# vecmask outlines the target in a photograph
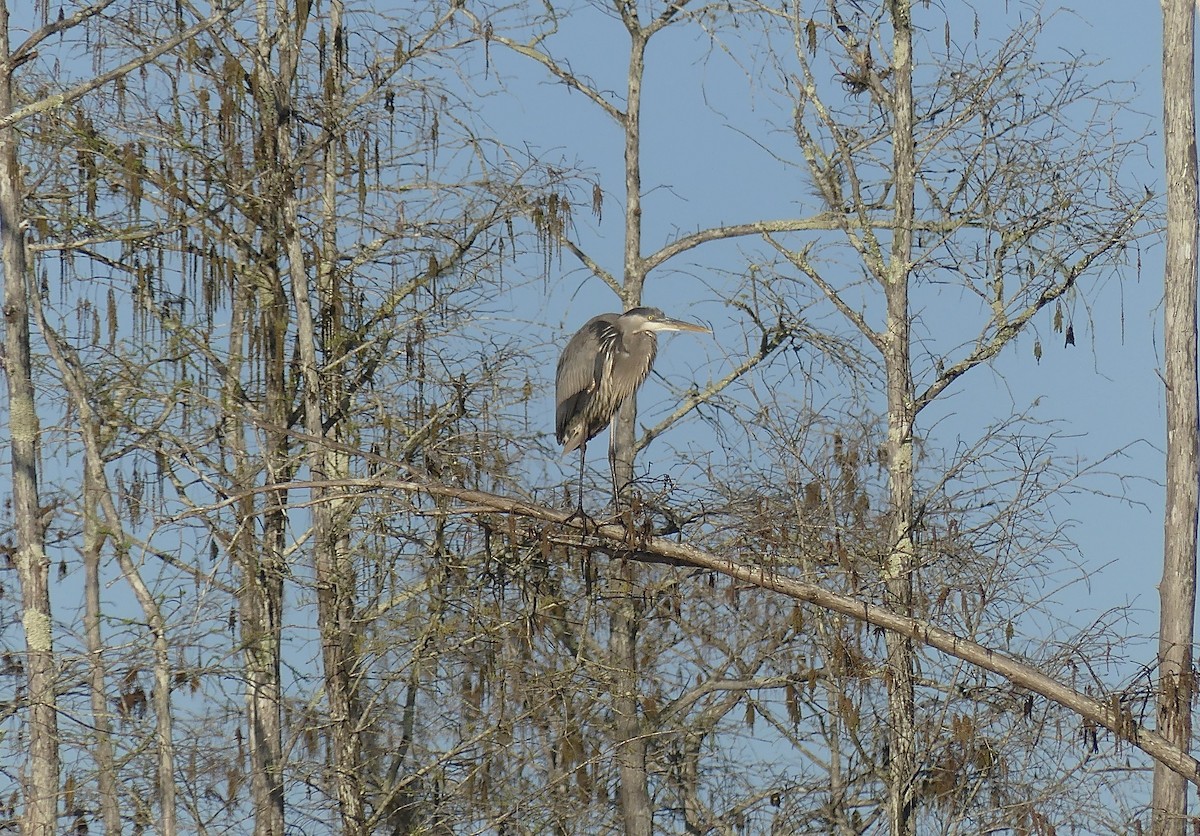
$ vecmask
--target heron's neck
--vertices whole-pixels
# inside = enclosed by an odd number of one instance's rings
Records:
[[[621,349],[627,351],[633,351],[639,345],[643,346],[647,345],[652,348],[656,348],[657,342],[657,336],[655,332],[651,331],[638,331],[621,339]]]

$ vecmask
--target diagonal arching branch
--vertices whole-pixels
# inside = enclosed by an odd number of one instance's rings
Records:
[[[439,512],[467,516],[494,513],[543,522],[555,527],[548,535],[559,543],[610,553],[619,559],[679,566],[719,573],[741,582],[783,595],[902,636],[1004,678],[1013,685],[1043,697],[1078,715],[1084,722],[1108,729],[1118,740],[1131,744],[1200,788],[1200,762],[1155,731],[1141,726],[1115,693],[1108,701],[1086,695],[1052,678],[1034,666],[932,624],[788,575],[742,557],[722,556],[682,542],[647,535],[627,519],[628,525],[613,522],[598,525],[567,512],[518,498],[442,484],[413,471],[407,479],[350,479],[322,481],[320,486],[331,500],[343,493],[391,491],[397,494],[421,494],[451,499],[460,505]],[[191,517],[242,501],[245,497],[239,493],[206,507],[192,509],[179,517]],[[282,484],[257,487],[248,493],[293,490],[317,485],[293,481]],[[388,465],[396,464],[343,444],[350,453]],[[292,431],[292,435],[320,444],[332,443]]]
[[[790,250],[770,235],[764,235],[765,240],[770,244],[794,266],[808,277],[847,320],[851,322],[882,356],[885,350],[884,336],[870,326],[863,315],[849,306],[842,297],[838,290],[828,283],[820,273],[809,262],[805,252],[798,252]]]
[[[592,274],[602,280],[614,293],[617,297],[621,298],[621,283],[612,273],[605,269],[569,237],[562,235],[559,240]]]
[[[689,413],[725,389],[769,357],[788,338],[785,332],[777,332],[769,335],[765,335],[758,351],[746,358],[720,379],[711,382],[701,390],[694,390],[681,400],[675,409],[667,416],[652,427],[646,429],[636,443],[636,450],[643,450],[656,438]]]

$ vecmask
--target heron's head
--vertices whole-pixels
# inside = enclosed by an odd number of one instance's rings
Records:
[[[637,307],[627,311],[618,318],[618,325],[627,333],[673,331],[683,331],[711,333],[709,327],[667,317],[662,310],[651,307]]]

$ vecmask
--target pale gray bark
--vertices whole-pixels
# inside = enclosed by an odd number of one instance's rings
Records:
[[[638,601],[638,566],[623,561],[613,582],[615,601],[610,612],[610,650],[613,668],[612,696],[615,719],[615,755],[618,773],[618,802],[625,833],[629,836],[650,836],[654,826],[647,768],[647,741],[638,707],[639,667],[637,657]],[[641,303],[646,270],[642,257],[641,161],[641,92],[645,68],[645,51],[649,33],[642,28],[634,6],[621,5],[622,14],[631,38],[624,120],[625,185],[624,272],[621,301],[627,309]],[[630,398],[622,407],[610,430],[611,467],[614,484],[621,498],[627,499],[632,479],[636,422],[636,398]]]
[[[123,519],[105,475],[100,436],[100,420],[92,406],[85,382],[86,374],[74,353],[48,324],[37,295],[31,295],[31,313],[35,318],[50,355],[58,369],[72,406],[77,414],[88,480],[108,530],[114,533],[114,551],[118,567],[138,603],[152,637],[154,686],[150,702],[155,720],[156,783],[158,794],[158,831],[165,836],[173,836],[178,832],[177,791],[175,776],[175,751],[171,697],[172,687],[171,647],[166,622],[156,597],[142,576],[139,566],[131,556],[128,542],[123,536]]]
[[[84,566],[84,634],[88,656],[88,679],[95,739],[93,750],[97,771],[98,802],[106,836],[120,836],[122,828],[118,779],[112,739],[111,709],[108,704],[107,665],[105,661],[105,645],[101,627],[101,553],[106,536],[99,496],[104,489],[103,474],[94,472],[90,463],[84,462],[84,508],[82,557]]]
[[[902,615],[912,615],[914,574],[917,568],[913,538],[914,512],[913,427],[916,415],[910,356],[911,341],[908,293],[912,255],[915,177],[916,173],[913,112],[911,22],[909,0],[890,0],[888,7],[893,28],[892,87],[894,121],[892,131],[895,200],[894,204],[891,253],[884,286],[887,314],[883,354],[887,381],[887,442],[891,521],[890,548],[882,574],[886,581],[886,606]],[[914,648],[910,639],[900,633],[887,632],[887,676],[889,708],[888,813],[892,836],[910,836],[916,832],[913,804],[916,769],[916,744]]]
[[[316,591],[334,787],[340,812],[342,832],[348,836],[368,833],[362,751],[364,726],[357,697],[360,667],[355,611],[355,574],[344,525],[340,524],[348,502],[327,495],[320,483],[325,479],[348,476],[349,458],[333,445],[314,444],[314,439],[340,440],[341,421],[326,427],[325,418],[343,400],[339,358],[328,358],[329,373],[322,374],[323,359],[318,353],[317,325],[313,313],[296,194],[290,190],[283,201],[292,293],[296,310],[297,342],[302,378],[305,428],[310,446],[308,460],[312,478],[312,544],[316,575]],[[328,142],[323,172],[321,222],[323,233],[322,259],[317,268],[317,296],[327,335],[341,328],[336,310],[324,308],[324,301],[335,297],[337,239],[336,194],[340,141]],[[333,43],[325,78],[326,112],[332,115],[339,111],[344,59],[342,43]],[[289,127],[281,124],[278,143],[282,166],[287,170],[292,166]],[[334,0],[328,9],[330,32],[342,33],[342,3]],[[286,40],[280,44],[280,50],[297,50],[299,45]],[[338,125],[326,125],[331,137],[338,137]],[[303,19],[293,22],[296,32],[303,31]],[[335,337],[326,344],[340,344]]]
[[[258,543],[255,537],[258,508],[252,491],[258,466],[246,443],[247,428],[240,393],[240,380],[246,369],[245,355],[250,319],[250,300],[255,292],[247,276],[231,295],[229,360],[224,369],[222,400],[227,452],[232,461],[232,487],[245,492],[235,506],[236,525],[225,546],[242,576],[238,606],[245,680],[246,718],[250,751],[251,793],[255,814],[254,831],[257,836],[276,836],[283,832],[284,816],[281,776],[281,748],[279,706],[279,642],[278,624],[281,590],[279,567],[269,561],[269,551]]]
[[[21,616],[25,637],[28,756],[22,775],[23,803],[22,828],[26,836],[52,836],[57,830],[59,763],[56,695],[57,673],[53,644],[48,559],[45,549],[45,532],[38,492],[38,443],[40,430],[34,391],[30,345],[30,280],[24,244],[25,220],[22,203],[24,191],[18,153],[18,132],[6,123],[0,130],[0,252],[4,281],[4,356],[11,466],[12,523],[15,542],[15,560],[21,591]],[[15,108],[7,2],[0,0],[0,120],[12,114]]]
[[[1157,726],[1159,733],[1186,753],[1190,747],[1195,686],[1192,660],[1195,614],[1198,481],[1197,476],[1197,316],[1196,251],[1198,231],[1195,89],[1195,5],[1192,0],[1163,0],[1163,75],[1165,168],[1167,175],[1167,233],[1164,276],[1164,330],[1166,421],[1166,476],[1163,573],[1160,585],[1160,624],[1158,657]],[[1186,832],[1188,789],[1186,779],[1159,761],[1155,767],[1152,799],[1153,833],[1159,836]]]

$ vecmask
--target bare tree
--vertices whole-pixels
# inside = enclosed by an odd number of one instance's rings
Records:
[[[1197,461],[1198,406],[1197,401],[1196,248],[1200,225],[1197,216],[1197,166],[1194,65],[1196,8],[1192,2],[1163,1],[1163,124],[1167,198],[1164,328],[1166,415],[1166,505],[1164,517],[1164,562],[1160,593],[1157,711],[1158,731],[1186,752],[1191,745],[1194,684],[1193,655],[1196,593],[1197,506],[1198,502]],[[1156,763],[1153,792],[1153,833],[1180,834],[1186,830],[1188,789],[1185,778]]]
[[[579,259],[589,273],[609,287],[623,310],[642,303],[652,271],[665,272],[683,255],[703,245],[752,237],[764,232],[804,228],[833,228],[826,218],[762,218],[700,229],[647,250],[645,239],[643,149],[645,142],[642,125],[647,48],[663,32],[685,26],[714,12],[716,6],[672,3],[657,11],[643,4],[617,2],[607,11],[619,20],[629,39],[621,99],[616,105],[599,85],[572,69],[569,56],[556,55],[550,42],[559,22],[553,17],[532,21],[524,40],[515,33],[525,23],[515,24],[513,33],[494,26],[494,22],[477,16],[474,23],[485,45],[494,41],[535,62],[570,90],[577,91],[619,130],[623,163],[621,174],[621,272],[611,271],[577,239],[569,223],[556,223],[551,235]],[[648,647],[639,647],[646,619],[655,617],[650,590],[669,597],[676,580],[649,576],[636,563],[622,560],[614,568],[606,593],[608,616],[607,632],[613,724],[613,753],[617,778],[619,817],[626,834],[648,834],[653,831],[656,805],[652,797],[652,737],[662,717],[648,724],[640,695],[649,676],[640,660],[654,654]],[[626,504],[633,502],[634,457],[669,426],[740,379],[792,337],[790,330],[782,324],[768,323],[760,350],[690,397],[664,421],[638,437],[636,403],[631,399],[622,407],[612,428],[612,476]],[[711,729],[737,701],[709,715]],[[592,203],[603,200],[603,190],[596,185]],[[695,734],[687,745],[693,748],[705,735]],[[756,665],[748,665],[740,673],[748,679]],[[682,705],[692,705],[691,699],[681,698]],[[745,693],[739,686],[732,693]]]
[[[23,783],[23,831],[38,836],[49,836],[57,831],[59,766],[57,700],[58,677],[54,649],[49,588],[50,562],[46,553],[45,526],[38,492],[39,426],[30,347],[30,277],[25,250],[26,216],[23,201],[25,190],[20,164],[19,135],[14,125],[0,126],[0,253],[4,275],[5,356],[3,365],[7,384],[8,431],[11,441],[12,508],[15,531],[15,555],[22,597],[21,620],[25,634],[25,667],[27,674],[29,756]],[[16,53],[9,42],[10,20],[7,2],[0,2],[0,119],[11,116],[17,108],[13,75]]]
[[[31,225],[21,132],[36,115],[50,109],[68,107],[96,89],[118,85],[124,77],[184,43],[219,19],[223,12],[185,26],[181,16],[174,31],[154,45],[63,90],[40,90],[32,97],[16,78],[19,70],[38,56],[39,48],[50,39],[93,26],[116,1],[100,0],[32,28],[25,39],[14,47],[10,40],[13,23],[7,3],[0,2],[0,232],[5,281],[5,369],[8,380],[8,422],[12,439],[13,511],[25,630],[29,741],[28,776],[24,788],[24,830],[38,834],[56,832],[60,810],[58,698],[59,682],[49,592],[50,564],[45,537],[54,512],[50,504],[43,507],[39,498],[39,406],[36,399],[30,345],[30,323],[37,300],[34,289],[35,266],[25,239]],[[174,833],[174,785],[168,678],[163,666],[167,638],[155,620],[156,605],[143,587],[131,562],[123,565],[157,637],[155,710],[158,721],[158,785],[163,797],[161,817],[163,833]],[[92,711],[97,714],[97,756],[103,773],[101,795],[104,820],[111,833],[119,824],[112,769],[112,755],[102,687],[104,672],[97,642],[95,600],[89,596],[86,634],[92,657]],[[92,566],[100,535],[90,525],[85,551]],[[78,819],[71,779],[63,791],[70,815]],[[89,463],[86,491],[94,500],[95,470]]]
[[[886,605],[903,614],[911,613],[917,564],[915,543],[914,452],[916,405],[911,361],[912,323],[909,289],[913,249],[917,171],[913,79],[913,33],[912,10],[909,0],[891,0],[885,5],[892,30],[890,93],[893,192],[890,258],[880,279],[886,302],[886,325],[879,339],[887,380],[887,447],[890,494],[889,507],[892,522],[883,575],[887,587]],[[891,835],[900,836],[915,833],[914,799],[917,777],[916,754],[915,652],[911,642],[904,636],[888,633],[889,755],[888,808]],[[863,70],[869,74],[875,71],[867,65]]]
[[[936,582],[939,563],[969,524],[951,512],[947,532],[928,543],[940,489],[967,460],[934,479],[933,489],[920,489],[916,450],[922,436],[917,421],[965,374],[994,357],[1030,327],[1037,315],[1054,311],[1054,330],[1062,331],[1061,299],[1076,292],[1082,279],[1120,261],[1141,227],[1151,197],[1121,178],[1133,142],[1116,142],[1110,154],[1078,153],[1098,142],[1106,129],[1101,121],[1077,134],[1079,145],[1058,142],[1073,105],[1089,103],[1098,91],[1043,76],[1012,101],[1004,80],[1030,62],[1039,23],[1035,20],[1010,35],[992,56],[980,56],[978,65],[953,48],[947,19],[945,55],[918,73],[913,4],[897,0],[872,11],[829,4],[818,15],[788,17],[795,51],[781,62],[780,81],[797,94],[794,124],[801,154],[820,199],[842,218],[845,246],[880,297],[881,323],[862,311],[863,284],[831,278],[845,270],[829,239],[785,245],[779,235],[769,239],[880,358],[886,389],[886,524],[890,533],[877,559],[887,608],[916,616],[927,603],[914,598],[915,590]],[[887,735],[889,830],[894,834],[916,833],[919,802],[938,757],[940,730],[917,723],[917,650],[904,635],[887,635]],[[957,327],[915,334],[913,298],[927,278],[937,284],[955,274],[981,313],[973,338]],[[1025,178],[1038,169],[1055,172],[1052,181],[1034,186]],[[918,339],[930,360],[926,365],[912,354]],[[1073,224],[1082,205],[1090,220]],[[1020,149],[1037,149],[1032,160]],[[1109,221],[1093,228],[1095,216]]]
[[[1113,780],[1133,746],[1184,774],[1196,761],[1137,720],[1149,692],[1108,682],[1102,662],[1119,644],[1111,621],[1073,625],[1047,611],[1039,581],[1071,544],[1054,499],[1090,474],[1061,460],[1053,433],[1022,414],[998,416],[958,448],[942,449],[940,400],[1029,330],[1070,328],[1071,304],[1107,266],[1123,265],[1151,199],[1122,176],[1133,143],[1104,131],[1111,92],[1074,59],[1048,64],[1035,48],[1036,18],[1000,38],[959,36],[939,9],[908,3],[777,6],[641,2],[544,7],[422,3],[383,13],[332,4],[257,4],[156,54],[141,71],[60,108],[36,106],[57,52],[30,59],[20,89],[25,167],[33,379],[67,432],[42,436],[56,498],[47,543],[65,586],[83,576],[84,605],[54,622],[58,707],[94,719],[59,729],[61,802],[77,826],[103,820],[106,830],[334,830],[347,833],[956,832],[1126,828],[1130,817],[1080,802],[1102,792],[1122,802],[1128,789]],[[672,399],[645,427],[628,411],[615,435],[624,502],[601,526],[567,518],[574,499],[540,455],[548,436],[539,364],[557,350],[534,299],[562,297],[564,261],[623,308],[678,288],[730,315],[694,383],[671,377]],[[657,51],[674,38],[745,67],[760,118],[730,126],[767,154],[782,200],[726,222],[718,205],[696,225],[677,212],[704,184],[664,176],[653,130]],[[516,134],[502,106],[549,76],[559,103],[590,108],[621,164],[556,156],[542,135]],[[187,7],[167,3],[97,20],[99,60],[186,32]],[[600,21],[622,45],[597,57],[570,37]],[[952,283],[962,295],[943,323],[935,291]],[[1053,626],[1049,643],[1026,628],[1034,616]]]
[[[506,284],[505,257],[524,240],[514,226],[537,198],[543,172],[531,165],[528,186],[505,154],[479,138],[437,74],[455,72],[455,9],[414,8],[404,22],[384,20],[360,43],[335,6],[321,12],[259,5],[178,51],[155,50],[145,71],[112,96],[68,112],[35,110],[40,139],[72,151],[37,158],[33,255],[50,294],[37,315],[56,379],[81,430],[65,454],[85,457],[89,582],[100,597],[87,617],[87,644],[103,649],[126,630],[121,606],[103,597],[113,555],[140,600],[170,602],[144,617],[151,627],[152,691],[137,655],[145,640],[134,631],[127,652],[94,658],[93,695],[129,733],[115,736],[112,758],[96,747],[97,770],[111,769],[122,796],[105,808],[142,827],[179,809],[197,827],[213,820],[252,821],[257,833],[282,833],[289,816],[321,821],[349,832],[406,831],[451,820],[459,792],[444,792],[438,766],[464,749],[443,726],[438,656],[454,657],[452,628],[429,630],[428,613],[453,610],[461,591],[451,555],[479,548],[455,526],[427,522],[430,509],[412,506],[403,515],[321,486],[362,469],[424,465],[477,485],[507,478],[503,451],[481,441],[483,429],[529,397],[527,384],[501,399],[493,395],[508,352],[486,333],[469,336],[467,301]],[[148,41],[177,22],[169,8],[160,19],[117,15],[100,30]],[[84,822],[105,778],[73,792]],[[108,294],[103,317],[90,295],[98,272]],[[317,788],[319,799],[296,812],[297,787]],[[287,629],[289,621],[315,633],[309,646]],[[156,746],[142,745],[148,718],[159,727]],[[407,650],[412,655],[393,670],[375,664]],[[158,773],[138,768],[158,752]],[[310,674],[302,653],[319,646]],[[350,440],[380,453],[362,458]],[[469,624],[462,645],[481,641]]]

